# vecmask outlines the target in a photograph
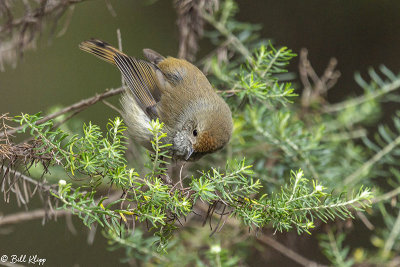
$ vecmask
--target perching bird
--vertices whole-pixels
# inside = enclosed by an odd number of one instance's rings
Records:
[[[123,117],[133,138],[147,149],[152,150],[151,141],[153,137],[149,129],[151,120],[157,118],[166,125],[164,129],[167,133],[166,142],[172,144],[171,151],[172,158],[176,160],[194,161],[206,154],[214,152],[224,147],[230,139],[233,127],[231,111],[225,102],[214,90],[205,76],[197,67],[185,60],[171,57],[166,58],[151,49],[143,49],[144,54],[148,61],[138,59],[128,56],[117,49],[100,40],[92,39],[81,43],[79,47],[83,50],[95,55],[108,62],[116,65],[121,72],[128,87],[121,99],[121,103],[123,107]]]

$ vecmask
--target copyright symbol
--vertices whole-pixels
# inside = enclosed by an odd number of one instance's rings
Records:
[[[7,255],[3,255],[0,257],[0,261],[3,262],[7,262],[8,258],[8,256]]]

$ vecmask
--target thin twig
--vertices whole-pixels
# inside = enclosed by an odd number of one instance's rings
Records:
[[[328,267],[325,265],[323,265],[308,259],[304,257],[272,238],[262,233],[256,237],[258,241],[276,250],[297,263],[303,266],[320,267]],[[227,218],[223,223],[232,226],[237,226],[239,222],[233,218]],[[208,209],[203,205],[197,205],[202,211],[207,213],[207,215],[211,214],[210,210],[214,208],[214,205],[209,205]],[[208,217],[206,219],[203,223],[203,227],[204,225]],[[212,214],[213,216],[219,216],[215,214]]]
[[[314,267],[322,267],[326,266],[310,260],[306,258],[294,251],[290,249],[274,239],[268,236],[263,234],[258,237],[258,240],[262,243],[276,250],[285,256],[291,259],[297,263],[303,266]]]
[[[38,209],[40,210],[36,210],[25,212],[20,212],[13,214],[0,217],[0,226],[8,224],[14,224],[37,219],[40,219],[46,216],[46,210],[44,209]],[[52,213],[55,217],[60,216],[64,216],[70,213],[70,211],[66,210],[56,210]]]
[[[308,59],[308,50],[304,48],[300,51],[299,69],[300,79],[304,87],[303,92],[301,97],[301,101],[302,107],[307,108],[314,102],[320,102],[324,103],[326,102],[324,98],[328,90],[335,85],[337,81],[341,74],[338,70],[335,69],[337,65],[337,61],[335,58],[331,58],[322,76],[319,77]]]
[[[182,171],[186,163],[183,163],[181,166],[179,174],[179,181],[181,188],[182,189],[183,189],[182,176]]]
[[[356,212],[358,216],[367,228],[372,231],[373,229],[374,231],[375,227],[362,212],[358,211]]]
[[[39,209],[37,210],[30,211],[24,212],[20,212],[13,214],[4,216],[0,216],[0,226],[8,224],[14,224],[32,220],[40,219],[44,217],[48,214],[48,210],[47,212],[46,209]],[[52,215],[54,215],[54,218],[58,216],[63,216],[71,214],[71,210],[53,210]],[[118,199],[120,195],[120,192],[116,192],[111,195],[108,199],[104,200],[103,204],[105,205],[114,201]],[[100,197],[96,202],[100,201]]]
[[[3,172],[5,173],[13,171],[16,176],[17,174],[19,178],[29,182],[37,186],[38,186],[44,191],[56,192],[52,186],[44,184],[18,171],[7,167],[3,167]]]
[[[107,8],[112,16],[115,17],[117,16],[117,14],[110,1],[111,0],[105,0],[105,1]]]
[[[380,202],[385,201],[394,197],[400,194],[400,187],[397,187],[397,188],[393,190],[381,195],[376,197],[371,200],[371,204],[379,203]]]
[[[388,256],[390,252],[395,244],[396,240],[398,237],[400,233],[400,211],[395,222],[388,238],[385,243],[383,251],[384,256]]]
[[[65,21],[63,28],[58,32],[57,37],[61,37],[62,36],[66,33],[72,19],[73,14],[74,12],[75,6],[73,5],[69,7],[69,11],[70,10]]]
[[[102,100],[102,101],[105,105],[109,107],[115,111],[120,114],[123,114],[122,110],[118,108],[109,102],[105,100]]]
[[[103,92],[105,93],[97,94],[94,96],[80,101],[51,114],[37,121],[37,124],[43,123],[50,120],[60,116],[66,113],[74,111],[79,110],[79,112],[106,98],[119,94],[125,90],[125,87],[119,87],[121,88],[117,88]],[[23,126],[19,126],[12,130],[8,131],[8,135],[11,135],[15,133],[23,128]],[[0,138],[4,138],[4,133],[0,133]]]
[[[372,166],[393,150],[396,146],[400,145],[400,136],[397,137],[397,138],[390,143],[377,153],[354,172],[344,179],[344,184],[347,185],[358,182],[362,177],[363,174],[369,171]]]
[[[323,112],[328,113],[332,113],[344,110],[355,106],[360,105],[373,99],[378,98],[386,94],[399,88],[400,86],[400,79],[394,81],[393,82],[383,86],[380,90],[373,91],[358,97],[352,98],[348,100],[333,105],[329,105],[324,108]]]

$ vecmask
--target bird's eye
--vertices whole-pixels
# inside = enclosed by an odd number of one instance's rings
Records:
[[[196,136],[198,135],[198,133],[196,129],[194,130],[193,131],[193,135]]]

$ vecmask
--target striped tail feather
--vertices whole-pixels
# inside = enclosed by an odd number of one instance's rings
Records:
[[[123,53],[109,44],[103,41],[96,39],[91,39],[80,43],[79,48],[84,51],[94,55],[98,57],[103,60],[107,61],[109,63],[116,65],[114,58],[118,55],[126,56],[127,55]]]
[[[122,74],[124,79],[130,90],[135,97],[140,107],[152,118],[158,117],[157,112],[155,109],[156,104],[160,99],[160,91],[158,87],[156,71],[157,67],[152,63],[142,60],[136,59],[127,55],[103,41],[96,39],[92,39],[83,42],[79,45],[80,49],[96,56],[112,64],[116,65]],[[157,56],[162,57],[158,53]]]

